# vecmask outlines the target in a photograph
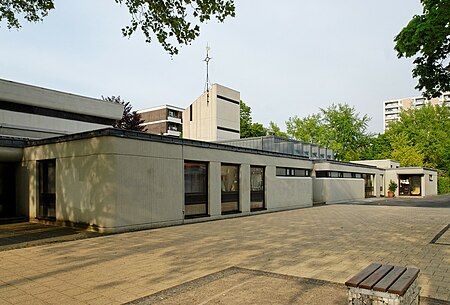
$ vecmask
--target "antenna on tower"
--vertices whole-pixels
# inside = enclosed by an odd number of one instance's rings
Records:
[[[206,79],[205,88],[205,92],[209,93],[209,89],[211,85],[210,83],[209,76],[209,61],[213,58],[209,57],[209,52],[211,48],[210,48],[208,44],[207,43],[206,50],[206,56],[204,60],[206,63]],[[208,101],[209,103],[209,98]]]

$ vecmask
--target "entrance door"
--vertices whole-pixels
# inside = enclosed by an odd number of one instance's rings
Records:
[[[15,184],[15,179],[16,167],[14,163],[0,163],[0,218],[11,217],[16,216],[16,210],[15,193],[16,189]]]
[[[374,175],[372,174],[363,174],[363,176],[365,184],[365,196],[366,198],[370,197],[374,197]]]
[[[265,185],[264,178],[264,167],[250,166],[250,176],[251,198],[250,197],[251,204],[250,208],[252,212],[253,211],[261,210],[265,208],[264,197],[264,188],[265,190],[264,183]]]
[[[399,195],[402,196],[420,196],[421,194],[421,175],[400,175],[399,178]]]
[[[53,158],[52,160],[45,160],[37,161],[38,179],[39,198],[38,209],[38,218],[51,219],[56,219],[56,162]]]

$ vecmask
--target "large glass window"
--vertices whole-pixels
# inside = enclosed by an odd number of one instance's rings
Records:
[[[208,167],[207,163],[195,162],[184,162],[184,172],[185,194],[185,218],[205,216],[208,215],[208,189],[207,185],[208,181],[207,170],[208,172]]]
[[[221,208],[222,214],[239,212],[239,165],[221,165]]]
[[[51,219],[56,218],[56,160],[52,159],[53,160],[45,160],[37,161],[38,179],[39,198],[38,209],[38,218],[49,218]]]
[[[260,210],[265,208],[264,197],[265,184],[264,181],[264,167],[250,166],[250,175],[251,197],[251,211]]]

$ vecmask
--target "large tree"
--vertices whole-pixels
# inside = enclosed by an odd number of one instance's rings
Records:
[[[437,97],[443,92],[450,91],[450,64],[449,60],[450,52],[450,0],[421,0],[423,7],[423,13],[420,15],[415,15],[408,24],[395,38],[395,48],[399,58],[404,57],[408,58],[415,57],[414,62],[415,66],[412,75],[419,79],[416,88],[422,91],[426,97]]]
[[[354,107],[351,107],[347,104],[333,104],[327,108],[321,108],[319,113],[308,116],[302,119],[295,116],[290,118],[286,123],[288,133],[295,138],[302,141],[315,143],[334,150],[336,158],[345,161],[355,160],[359,158],[361,151],[367,143],[368,135],[366,131],[368,123],[370,119],[367,115],[361,117],[356,111]]]
[[[436,168],[447,171],[450,171],[450,139],[449,135],[450,127],[450,108],[446,105],[435,105],[427,104],[420,108],[407,110],[401,113],[400,117],[400,121],[391,124],[386,132],[387,137],[393,135],[404,134],[411,145],[415,146],[420,153],[423,154],[423,162],[425,166]]]
[[[124,27],[122,30],[123,35],[128,37],[138,30],[141,30],[145,37],[146,42],[150,43],[154,37],[170,55],[178,54],[178,48],[173,44],[187,45],[200,35],[200,30],[199,23],[203,23],[214,17],[220,22],[224,21],[226,17],[230,16],[235,17],[235,9],[234,0],[113,0],[118,4],[127,6],[131,19],[130,24]],[[0,21],[5,20],[8,28],[21,28],[19,18],[21,17],[30,22],[35,22],[42,21],[47,16],[49,12],[55,8],[54,0],[2,0],[0,3]]]
[[[251,115],[251,107],[247,105],[241,100],[240,103],[240,137],[243,138],[255,137],[264,136],[267,134],[267,131],[262,124],[258,123],[253,123]]]
[[[142,119],[140,114],[132,110],[132,107],[130,103],[123,100],[119,96],[103,97],[102,95],[102,99],[106,101],[120,104],[125,106],[123,111],[122,118],[116,121],[113,125],[114,128],[130,130],[141,131],[146,131],[145,126],[141,125],[144,121]]]

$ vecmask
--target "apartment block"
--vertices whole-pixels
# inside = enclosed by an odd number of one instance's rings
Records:
[[[141,116],[144,121],[141,125],[145,126],[147,130],[146,131],[147,133],[159,135],[167,135],[179,137],[182,132],[182,113],[184,109],[175,106],[169,105],[164,105],[156,107],[137,111]]]
[[[383,113],[383,131],[385,131],[389,128],[389,124],[396,121],[400,120],[400,114],[402,110],[408,110],[414,108],[421,108],[424,104],[429,103],[433,105],[441,105],[445,102],[450,102],[450,92],[446,92],[437,98],[433,98],[429,100],[424,97],[414,97],[404,98],[389,100],[384,102]]]

